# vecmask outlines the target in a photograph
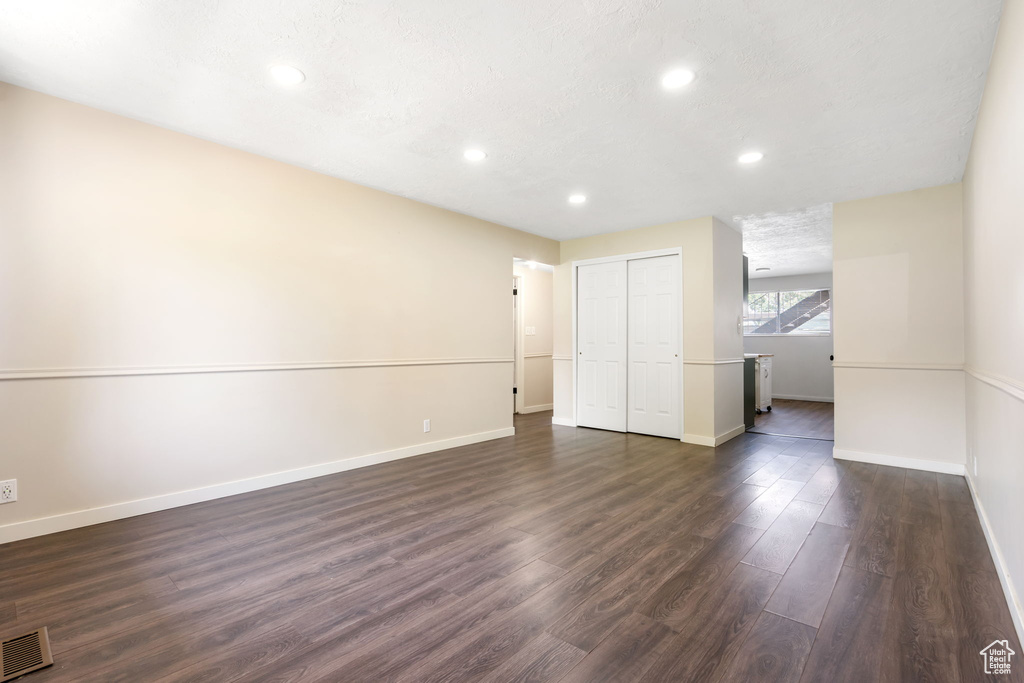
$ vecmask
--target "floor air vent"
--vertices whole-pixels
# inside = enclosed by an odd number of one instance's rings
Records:
[[[21,636],[4,641],[0,647],[0,671],[2,671],[1,683],[12,680],[17,677],[53,664],[48,637],[47,628],[43,628]]]

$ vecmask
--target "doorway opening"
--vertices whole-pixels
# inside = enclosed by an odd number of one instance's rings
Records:
[[[743,235],[744,259],[744,304],[743,339],[745,372],[744,391],[744,413],[747,432],[834,441],[833,321],[832,298],[832,204],[824,204],[795,211],[733,217]]]
[[[522,414],[550,411],[553,407],[553,266],[516,257],[513,261],[513,368],[512,379],[513,413]]]

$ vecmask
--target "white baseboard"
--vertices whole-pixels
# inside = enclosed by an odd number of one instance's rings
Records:
[[[834,397],[820,397],[796,395],[789,395],[773,394],[773,399],[794,400],[817,402],[834,403]]]
[[[515,428],[510,427],[415,445],[256,477],[84,510],[72,512],[0,526],[0,544],[182,506],[346,471],[400,459],[515,435]]]
[[[552,417],[552,424],[560,426],[575,427],[577,426],[574,421],[568,418]]]
[[[991,554],[993,558],[1004,594],[1017,634],[1018,642],[1024,642],[1024,609],[1014,587],[1006,562],[993,532],[983,505],[979,498],[971,476],[965,475],[978,516]]]
[[[551,410],[553,410],[553,404],[542,404],[540,405],[529,406],[521,408],[518,412],[521,414],[526,414]]]
[[[720,445],[744,433],[746,429],[744,425],[739,426],[713,437],[702,435],[688,434],[684,434],[681,440],[686,443],[712,447]]]
[[[746,426],[742,424],[722,434],[716,436],[714,445],[717,446],[722,444],[746,432]]]
[[[838,459],[919,470],[965,476],[965,465],[961,463],[954,463],[871,453],[837,448],[833,448],[833,458]]]

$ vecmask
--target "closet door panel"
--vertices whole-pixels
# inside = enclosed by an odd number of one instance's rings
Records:
[[[680,333],[681,303],[679,261],[676,255],[628,261],[627,272],[628,279],[627,352],[629,367],[627,398],[627,431],[674,438],[681,438],[680,383]]]
[[[577,425],[626,432],[627,421],[626,410],[627,354],[626,343],[627,301],[627,263],[623,261],[610,263],[579,266],[577,276]]]

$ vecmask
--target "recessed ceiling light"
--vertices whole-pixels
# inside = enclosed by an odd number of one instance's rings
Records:
[[[481,150],[477,149],[469,149],[464,151],[464,159],[475,162],[484,160],[487,156],[485,152]]]
[[[769,271],[772,269],[770,267],[757,267],[754,272]]]
[[[684,69],[680,68],[669,71],[662,77],[662,84],[665,89],[674,90],[685,86],[693,82],[696,76],[694,72],[688,69]]]
[[[273,79],[279,84],[283,86],[293,86],[302,83],[305,79],[305,74],[297,68],[286,65],[275,65],[270,68],[270,73]]]
[[[763,153],[754,151],[745,153],[739,156],[738,161],[743,164],[748,164],[755,163],[763,159],[764,155]]]
[[[574,204],[582,204],[586,202],[587,198],[584,194],[572,194],[568,199],[569,203]]]

